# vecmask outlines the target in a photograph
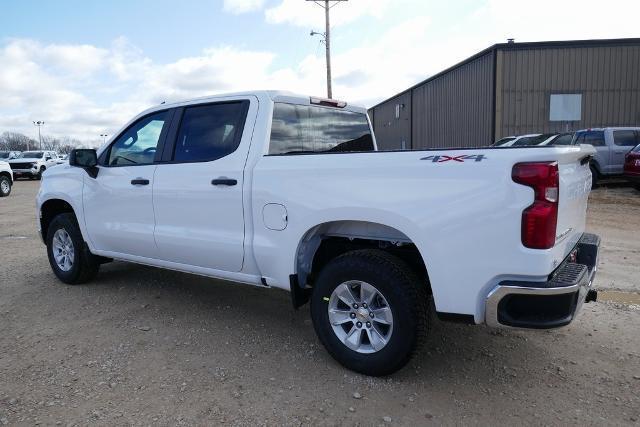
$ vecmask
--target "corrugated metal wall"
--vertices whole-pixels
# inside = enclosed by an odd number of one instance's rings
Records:
[[[640,44],[620,46],[502,49],[498,50],[497,63],[496,118],[496,139],[504,136],[540,132],[557,132],[591,127],[640,125]],[[552,122],[548,119],[551,93],[582,93],[582,120],[578,122]]]
[[[492,142],[493,124],[493,51],[439,76],[386,101],[370,110],[378,143],[380,149],[407,149],[486,146]],[[399,118],[395,117],[397,105],[401,105]]]
[[[372,117],[377,143],[380,150],[411,149],[411,96],[410,92],[407,92],[389,100],[375,108]],[[398,110],[398,117],[396,117],[396,107]]]
[[[413,148],[476,147],[492,144],[493,120],[493,53],[491,52],[478,58],[413,89],[413,129],[412,134]]]

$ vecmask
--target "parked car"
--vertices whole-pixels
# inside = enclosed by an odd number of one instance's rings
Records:
[[[495,147],[509,147],[514,145],[518,143],[518,141],[524,138],[538,137],[542,134],[527,134],[525,135],[515,136],[511,136],[505,137],[497,141],[492,145]]]
[[[0,197],[5,197],[10,195],[13,183],[13,174],[11,169],[8,163],[4,161],[0,160]]]
[[[623,175],[624,157],[632,148],[640,143],[640,127],[610,127],[606,128],[597,128],[578,131],[575,134],[571,144],[588,144],[594,146],[596,153],[593,159],[590,163],[593,177],[593,185],[595,185],[600,178]]]
[[[640,191],[640,144],[635,147],[625,156],[624,171],[624,175],[626,179],[633,183],[635,188]]]
[[[550,133],[545,134],[541,134],[534,136],[527,136],[521,137],[517,139],[513,142],[511,146],[518,146],[522,147],[527,146],[531,146],[546,145],[555,138],[558,134]]]
[[[5,161],[7,161],[16,158],[20,155],[20,151],[0,151],[0,160]]]
[[[574,135],[573,131],[564,133],[557,134],[551,138],[538,145],[542,146],[549,145],[554,146],[571,145]]]
[[[56,162],[58,165],[67,163],[67,155],[61,155],[56,153],[57,157]]]
[[[13,171],[15,178],[22,177],[28,177],[31,179],[40,179],[42,175],[47,169],[57,165],[57,154],[52,151],[27,151],[21,153],[17,158],[9,161],[9,163]]]
[[[138,115],[99,150],[73,150],[68,165],[48,169],[37,196],[38,224],[52,270],[61,282],[78,285],[96,276],[101,263],[116,259],[264,287],[290,290],[294,308],[310,301],[311,317],[320,340],[333,357],[348,368],[370,375],[388,375],[404,366],[426,335],[432,307],[442,319],[499,327],[554,328],[570,324],[584,303],[597,297],[592,287],[600,239],[584,230],[591,176],[587,159],[596,152],[592,146],[539,147],[514,150],[487,148],[378,152],[366,109],[334,100],[311,98],[283,92],[260,91],[211,97],[154,107]]]

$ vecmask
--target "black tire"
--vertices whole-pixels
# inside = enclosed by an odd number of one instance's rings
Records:
[[[91,253],[82,236],[75,216],[71,213],[62,213],[53,218],[48,228],[46,238],[48,259],[54,273],[62,282],[72,285],[86,283],[95,277],[98,272],[100,264],[99,258]],[[53,240],[56,230],[64,229],[72,240],[74,250],[73,263],[69,271],[65,271],[60,268],[55,260],[53,252]]]
[[[640,184],[636,184],[635,186],[634,184],[634,188],[638,191],[640,191]]]
[[[599,179],[599,175],[597,170],[595,166],[594,165],[590,165],[590,168],[592,176],[592,189],[597,188]]]
[[[42,166],[40,170],[38,172],[36,176],[37,181],[42,179],[42,174],[45,172],[46,168],[45,166]]]
[[[0,176],[0,197],[6,197],[10,195],[12,187],[12,181],[9,177],[2,175],[4,176]]]
[[[407,264],[400,259],[383,251],[366,249],[348,252],[332,260],[322,269],[314,286],[311,299],[311,314],[315,330],[320,340],[332,357],[344,366],[354,371],[371,376],[382,376],[391,374],[403,367],[424,343],[430,324],[430,299],[427,292],[427,284],[421,282]],[[373,286],[384,296],[393,315],[393,328],[387,344],[376,352],[365,354],[350,349],[337,337],[329,321],[328,300],[337,286],[352,279],[365,282]]]

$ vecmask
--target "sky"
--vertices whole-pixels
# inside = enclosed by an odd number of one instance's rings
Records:
[[[135,114],[158,103],[236,91],[259,89],[278,89],[319,96],[326,95],[324,47],[317,36],[309,36],[311,30],[324,31],[324,10],[312,2],[303,0],[123,0],[96,1],[76,0],[0,0],[0,131],[18,131],[36,138],[35,120],[44,120],[43,134],[58,137],[68,136],[88,142],[101,140],[99,134],[114,134]],[[640,0],[592,0],[350,0],[338,3],[331,9],[332,33],[333,97],[369,107],[494,44],[514,37],[517,42],[532,41],[640,37]]]

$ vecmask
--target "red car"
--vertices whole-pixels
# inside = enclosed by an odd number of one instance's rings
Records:
[[[640,190],[640,144],[626,154],[624,166],[624,174],[626,179],[633,183],[636,189]]]

